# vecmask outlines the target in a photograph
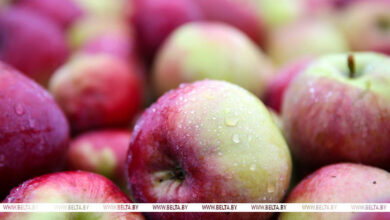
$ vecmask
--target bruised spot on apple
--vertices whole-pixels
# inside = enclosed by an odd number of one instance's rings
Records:
[[[146,110],[135,126],[128,154],[127,169],[129,187],[136,202],[205,202],[209,203],[222,202],[279,202],[283,197],[290,181],[291,171],[291,160],[288,148],[280,132],[267,109],[258,98],[242,88],[228,82],[204,80],[190,84],[181,85],[178,89],[170,91],[163,96],[154,104]],[[270,216],[266,213],[215,213],[147,213],[151,219],[186,219],[190,217],[204,219],[265,219]]]
[[[131,201],[109,180],[104,177],[97,174],[81,171],[69,171],[65,172],[60,172],[36,177],[25,182],[12,190],[3,203],[131,203]],[[64,213],[59,212],[55,213],[0,213],[0,219],[5,220],[10,220],[27,219],[31,220],[72,219],[85,219],[96,220],[100,219],[109,220],[142,220],[145,218],[139,213]]]
[[[390,102],[390,60],[388,56],[372,53],[356,53],[351,55],[347,54],[331,55],[319,59],[314,62],[301,74],[293,81],[286,92],[283,103],[282,117],[287,140],[293,153],[301,163],[312,168],[336,162],[350,161],[372,165],[388,169],[390,157]]]
[[[340,163],[323,167],[307,177],[298,184],[289,195],[286,201],[288,203],[360,203],[373,202],[373,200],[380,198],[385,198],[390,196],[390,173],[378,168],[358,164],[346,163]],[[301,219],[303,220],[316,219],[320,220],[337,219],[349,220],[353,218],[353,213],[338,213],[334,212],[322,213],[281,213],[279,220]]]
[[[9,190],[13,187],[29,178],[49,172],[53,172],[62,168],[64,160],[64,156],[68,147],[69,131],[69,125],[64,115],[48,92],[34,82],[12,68],[0,62],[0,166],[0,198],[8,194]]]

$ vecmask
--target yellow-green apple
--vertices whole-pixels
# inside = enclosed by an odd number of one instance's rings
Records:
[[[305,6],[304,2],[301,0],[277,0],[279,1],[271,0],[255,0],[258,4],[258,6],[264,20],[265,25],[269,28],[272,29],[289,24],[301,18],[304,12]]]
[[[143,54],[148,60],[152,59],[160,46],[170,34],[173,31],[178,27],[186,23],[202,19],[202,14],[198,6],[191,0],[133,0],[133,14],[131,20],[135,27],[137,35],[137,40],[141,45]]]
[[[283,122],[287,140],[291,149],[297,160],[308,167],[315,167],[336,162],[348,161],[373,165],[385,168],[390,168],[390,95],[390,58],[384,55],[372,53],[357,53],[349,55],[345,54],[329,55],[316,60],[291,83],[285,94],[282,107]]]
[[[342,32],[329,22],[323,20],[311,19],[305,19],[277,29],[271,33],[267,50],[270,56],[277,65],[282,66],[297,59],[309,56],[317,56],[332,53],[348,52],[348,44]]]
[[[273,67],[269,60],[255,44],[245,35],[237,29],[222,23],[197,22],[185,25],[175,31],[163,46],[156,59],[153,72],[153,80],[156,92],[160,95],[169,90],[177,87],[180,83],[187,82],[191,82],[208,78],[208,79],[225,80],[236,84],[248,90],[258,96],[262,96],[268,81],[273,72]]]
[[[70,171],[66,172],[60,172],[36,177],[25,182],[12,190],[3,203],[131,203],[131,201],[109,180],[104,177],[97,174],[81,171]],[[76,219],[81,220],[144,220],[144,217],[139,213],[122,212],[110,213],[91,213],[80,212],[68,213],[64,212],[32,213],[22,213],[0,213],[0,219],[5,220],[18,220],[22,219],[35,220],[51,220],[55,219],[68,220]]]
[[[156,203],[174,202],[193,203],[217,203],[278,202],[282,199],[289,184],[291,172],[291,160],[288,148],[281,133],[275,124],[268,110],[257,97],[239,86],[223,81],[205,80],[193,83],[181,85],[178,89],[168,92],[144,112],[134,128],[129,149],[126,169],[128,176],[129,189],[137,202]],[[266,219],[270,214],[264,213],[148,213],[149,219]]]
[[[373,199],[380,197],[388,197],[390,194],[390,173],[378,168],[358,164],[346,163],[340,163],[323,167],[307,177],[298,184],[289,195],[286,201],[288,203],[361,203],[372,202]],[[321,220],[351,220],[355,214],[351,213],[323,212],[312,213],[308,212],[296,212],[294,213],[282,213],[279,218],[281,220],[308,220],[312,219]]]
[[[390,1],[386,0],[379,0],[363,1],[362,0],[350,5],[343,14],[340,20],[341,23],[346,36],[350,43],[353,50],[362,51],[374,51],[384,53],[390,55]]]
[[[65,153],[68,147],[69,131],[69,126],[64,115],[51,96],[42,88],[34,82],[12,68],[0,62],[0,166],[0,198],[8,194],[9,190],[27,179],[35,176],[61,169],[63,165]]]
[[[13,66],[43,85],[45,85],[53,72],[65,61],[68,55],[68,49],[64,35],[60,27],[49,19],[24,8],[11,7],[0,12],[0,60]]]
[[[222,22],[230,25],[235,27],[240,30],[244,33],[251,39],[258,44],[263,47],[266,41],[267,30],[263,15],[261,10],[259,10],[259,3],[255,0],[215,0],[211,1],[207,0],[192,0],[198,4],[202,11],[206,20],[211,21],[218,22]]]
[[[285,92],[292,80],[305,70],[312,61],[313,58],[302,58],[304,59],[299,59],[292,62],[288,64],[280,70],[271,79],[267,87],[266,92],[264,98],[264,103],[278,113],[281,111],[281,106]]]
[[[126,183],[124,166],[129,144],[130,142],[131,132],[127,130],[105,129],[107,130],[101,130],[85,133],[77,137],[71,141],[69,149],[67,153],[67,165],[70,170],[84,170],[100,174],[112,180],[120,186],[125,188]]]
[[[94,55],[84,55],[76,56],[66,64],[57,70],[51,79],[49,85],[49,89],[57,102],[69,119],[73,132],[78,132],[89,129],[103,127],[128,125],[131,121],[139,109],[142,102],[142,86],[143,82],[141,74],[137,72],[137,68],[121,59],[116,57],[104,54],[98,54]]]
[[[81,9],[76,3],[77,0],[19,0],[17,3],[18,6],[27,8],[47,17],[55,22],[65,30],[74,23],[77,19],[83,15],[83,13]]]

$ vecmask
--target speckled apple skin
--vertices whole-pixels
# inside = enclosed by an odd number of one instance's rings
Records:
[[[83,170],[98,173],[106,177],[111,179],[120,185],[125,187],[125,171],[124,167],[127,153],[130,142],[131,132],[127,130],[106,129],[104,130],[93,131],[82,134],[71,141],[69,149],[67,153],[67,165],[69,169],[76,170]]]
[[[219,202],[232,202],[236,203],[255,202],[280,202],[288,186],[291,174],[291,160],[288,148],[280,132],[267,109],[258,99],[247,91],[235,85],[226,82],[205,80],[190,84],[186,84],[177,89],[167,93],[146,111],[136,125],[133,133],[128,155],[127,167],[129,187],[135,200],[139,202],[183,202],[187,203],[200,202],[212,203]],[[270,214],[258,213],[148,213],[150,219],[267,219]],[[180,166],[186,174],[183,181],[176,179],[166,179],[175,166]]]
[[[60,28],[55,23],[40,15],[23,8],[11,7],[0,12],[0,60],[9,64],[21,71],[26,75],[43,85],[46,86],[49,79],[53,73],[67,58],[69,53],[64,34]]]
[[[390,169],[390,95],[390,65],[389,58],[383,55],[368,53],[356,53],[355,58],[357,72],[365,71],[364,75],[353,79],[348,79],[347,54],[333,55],[322,58],[314,63],[303,73],[292,82],[285,95],[282,114],[285,133],[291,149],[298,161],[308,167],[313,168],[328,164],[347,161],[367,164]]]
[[[160,95],[169,90],[177,87],[181,83],[207,79],[223,80],[231,82],[240,86],[260,97],[264,95],[265,88],[269,79],[273,73],[273,67],[270,61],[263,53],[250,39],[237,29],[222,23],[212,23],[198,22],[185,25],[175,31],[164,45],[157,57],[154,65],[153,76],[153,80],[157,94]]]
[[[112,182],[104,177],[97,174],[81,171],[68,171],[66,172],[61,172],[39,176],[25,182],[12,190],[3,203],[132,203]],[[75,219],[91,219],[114,220],[141,220],[145,218],[139,213],[1,213],[0,219],[5,220],[16,220],[20,219],[37,220],[62,219],[66,220]]]
[[[124,126],[129,124],[139,109],[142,101],[142,78],[135,68],[119,58],[104,54],[98,54],[94,55],[83,55],[76,57],[68,63],[56,71],[49,84],[49,89],[59,105],[64,111],[70,122],[72,131],[76,133],[90,129],[111,126]]]
[[[372,202],[374,199],[382,197],[384,198],[390,196],[390,173],[378,168],[358,164],[346,163],[341,163],[324,167],[318,170],[304,179],[295,187],[286,200],[287,203],[359,203]],[[320,220],[345,220],[352,219],[353,213],[334,213],[282,213],[279,218],[281,220],[294,220],[298,219],[305,220],[313,219]]]
[[[0,169],[0,198],[9,193],[10,189],[28,178],[60,169],[63,164],[65,153],[68,147],[69,131],[68,123],[64,115],[51,96],[42,88],[34,82],[12,68],[0,62]]]

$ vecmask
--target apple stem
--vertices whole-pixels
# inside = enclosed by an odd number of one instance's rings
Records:
[[[355,76],[355,62],[354,55],[350,54],[348,57],[348,61],[349,75],[350,78],[354,78]]]

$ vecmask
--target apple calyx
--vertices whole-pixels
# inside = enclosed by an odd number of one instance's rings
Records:
[[[176,165],[172,171],[171,174],[171,178],[169,179],[174,180],[183,181],[185,179],[185,175],[186,175],[184,171],[181,167],[180,165],[176,164]]]
[[[354,55],[350,54],[347,59],[349,72],[349,77],[352,78],[350,79],[355,78],[355,72],[356,74],[355,65],[355,60]]]

